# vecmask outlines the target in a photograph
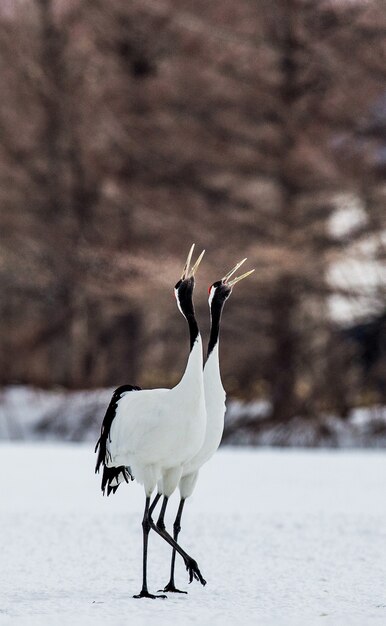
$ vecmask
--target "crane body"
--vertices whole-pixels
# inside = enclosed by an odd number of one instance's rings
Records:
[[[147,559],[148,537],[151,527],[182,556],[189,574],[189,582],[195,579],[206,585],[195,560],[191,558],[164,529],[157,527],[151,518],[154,505],[150,506],[150,497],[158,482],[170,496],[178,485],[183,469],[183,464],[199,450],[204,440],[206,427],[206,414],[202,367],[202,342],[195,316],[193,302],[194,276],[204,252],[199,257],[194,266],[190,270],[190,263],[194,247],[194,243],[190,250],[181,278],[175,287],[175,294],[179,310],[188,321],[190,338],[190,351],[185,371],[179,383],[173,389],[157,389],[145,390],[129,385],[122,386],[114,392],[101,427],[101,435],[96,446],[97,458],[96,473],[103,467],[101,490],[108,495],[115,492],[121,483],[134,479],[144,486],[145,494],[145,509],[142,523],[143,533],[143,580],[141,592],[135,598],[167,597],[150,594],[147,585]]]
[[[181,519],[185,501],[193,493],[201,467],[213,456],[220,444],[224,427],[225,404],[226,394],[222,384],[219,359],[219,338],[221,318],[224,305],[231,293],[234,284],[251,274],[254,270],[247,272],[231,281],[229,280],[246,259],[240,262],[218,282],[214,283],[209,289],[209,297],[208,301],[211,317],[211,328],[208,346],[208,352],[203,374],[207,418],[205,436],[202,446],[196,454],[184,464],[179,486],[180,494],[180,503],[174,525],[174,540],[177,541],[181,527]],[[175,559],[175,551],[173,550],[172,557],[170,579],[164,590],[177,593],[186,593],[176,588],[174,579]],[[163,520],[166,509],[167,499],[165,498],[157,524],[162,528],[164,524]]]

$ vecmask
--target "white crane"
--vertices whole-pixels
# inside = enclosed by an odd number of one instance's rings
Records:
[[[230,279],[239,268],[247,259],[243,259],[227,274],[221,280],[214,283],[209,287],[209,296],[208,300],[211,317],[211,325],[210,338],[208,343],[207,358],[204,368],[204,380],[205,400],[207,415],[207,424],[205,437],[202,447],[194,457],[184,464],[183,471],[179,484],[180,496],[180,503],[174,525],[174,539],[177,543],[185,500],[193,493],[200,469],[214,454],[218,448],[223,434],[226,395],[221,379],[219,361],[219,337],[221,317],[224,304],[231,293],[234,285],[251,274],[254,270],[249,271],[242,275],[230,281]],[[174,579],[175,559],[176,553],[173,548],[170,579],[163,591],[168,592],[187,593],[176,588]],[[168,496],[164,495],[160,516],[157,522],[157,528],[164,528],[164,517],[168,500]],[[160,487],[152,506],[156,504],[160,496]]]
[[[205,584],[197,564],[170,536],[166,531],[156,527],[151,516],[150,498],[157,484],[162,482],[166,493],[171,494],[178,485],[185,460],[194,456],[201,447],[205,436],[206,418],[202,365],[202,342],[195,316],[193,301],[194,277],[204,253],[200,255],[193,267],[189,269],[194,247],[194,243],[190,250],[183,273],[174,290],[178,306],[188,323],[190,335],[190,353],[185,371],[179,383],[172,389],[141,390],[137,387],[126,385],[118,388],[114,393],[102,424],[101,435],[96,446],[98,453],[96,472],[103,468],[101,489],[108,494],[115,492],[121,482],[135,479],[144,486],[146,499],[143,521],[143,582],[141,591],[135,598],[146,597],[150,598],[163,597],[150,594],[147,585],[147,557],[148,537],[151,527],[183,556],[191,583],[194,578]]]

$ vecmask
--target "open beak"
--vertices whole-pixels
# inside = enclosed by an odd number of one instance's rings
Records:
[[[241,266],[247,259],[246,258],[241,261],[235,265],[235,267],[222,278],[222,282],[226,284],[228,287],[232,287],[238,282],[245,278],[254,272],[255,270],[253,269],[249,271],[238,277],[237,277],[230,281],[229,280],[233,275]]]
[[[255,271],[255,269],[253,269],[249,271],[240,276],[235,278],[231,281],[227,283],[228,287],[232,287],[238,282],[242,280],[247,277]]]
[[[194,276],[197,271],[197,270],[204,255],[205,251],[204,249],[202,252],[195,263],[191,269],[190,270],[190,265],[195,245],[196,244],[192,244],[185,264],[183,272],[181,276],[181,280],[183,280]]]
[[[236,272],[247,259],[248,258],[245,258],[234,266],[234,268],[227,273],[222,279],[222,282],[227,282],[232,275]]]

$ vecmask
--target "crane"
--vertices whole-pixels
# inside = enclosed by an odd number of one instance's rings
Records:
[[[143,535],[143,578],[141,591],[135,598],[158,598],[167,596],[149,594],[147,583],[147,563],[148,537],[151,527],[183,557],[191,581],[195,579],[206,585],[196,562],[172,538],[166,531],[158,528],[152,520],[151,496],[157,484],[162,480],[167,492],[172,492],[177,487],[182,474],[183,463],[200,449],[204,440],[206,425],[206,415],[202,366],[202,342],[193,306],[193,294],[196,272],[203,256],[203,251],[191,269],[190,265],[194,247],[194,243],[189,252],[181,278],[176,285],[174,291],[179,310],[188,322],[190,338],[190,351],[185,371],[179,383],[171,389],[161,389],[141,390],[138,386],[124,385],[115,390],[102,423],[101,434],[95,449],[98,454],[96,466],[96,473],[103,467],[101,487],[103,493],[114,494],[121,483],[134,479],[144,486],[145,494],[145,509],[142,523]]]
[[[224,305],[231,293],[234,285],[251,274],[255,270],[251,270],[233,280],[229,280],[247,259],[243,259],[219,281],[212,284],[209,288],[209,296],[208,301],[211,317],[211,329],[207,352],[207,357],[203,372],[204,380],[205,400],[207,415],[207,424],[205,438],[202,446],[196,455],[184,464],[183,471],[179,484],[180,496],[180,501],[173,529],[176,543],[181,529],[181,519],[185,501],[193,492],[196,484],[200,468],[214,455],[221,441],[224,425],[225,403],[226,395],[221,379],[219,361],[219,337],[221,318]],[[170,579],[163,592],[187,593],[176,588],[174,578],[175,561],[176,553],[173,548]],[[164,517],[168,500],[168,496],[164,495],[160,516],[156,523],[158,528],[164,528]],[[153,504],[160,499],[160,488]]]

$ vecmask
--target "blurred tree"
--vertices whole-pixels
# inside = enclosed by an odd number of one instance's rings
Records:
[[[186,331],[169,296],[191,241],[209,249],[196,286],[200,319],[208,317],[202,285],[218,279],[243,255],[257,268],[254,279],[238,285],[224,315],[223,370],[226,387],[235,395],[268,397],[272,403],[272,419],[280,421],[332,408],[345,414],[355,400],[352,383],[357,371],[346,375],[350,354],[338,343],[329,308],[330,295],[350,293],[350,289],[330,283],[330,266],[344,257],[349,247],[384,228],[385,216],[377,130],[372,111],[384,88],[384,14],[381,1],[362,3],[304,0],[186,2],[145,0],[71,0],[28,0],[0,13],[0,163],[3,247],[0,259],[0,287],[8,295],[1,305],[2,382],[19,381],[43,385],[92,386],[130,382],[142,384],[173,384],[183,366],[187,346]],[[359,204],[366,218],[339,235],[331,226],[333,216],[347,197]]]

